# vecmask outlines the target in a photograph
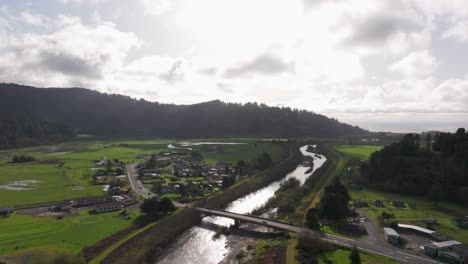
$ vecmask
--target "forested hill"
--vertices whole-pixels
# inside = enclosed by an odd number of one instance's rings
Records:
[[[13,130],[11,120],[23,120],[53,127],[59,126],[54,131],[64,130],[64,136],[69,135],[68,128],[78,133],[86,133],[104,136],[144,136],[174,138],[214,137],[247,137],[251,136],[262,137],[299,137],[303,136],[318,137],[327,137],[362,134],[364,130],[312,112],[295,110],[288,108],[270,107],[253,103],[243,104],[234,104],[215,101],[191,105],[182,105],[164,104],[142,100],[136,100],[126,96],[100,93],[95,91],[79,88],[37,88],[13,84],[0,84],[0,120],[4,126],[6,119],[10,120],[10,126],[9,131],[0,130],[0,147],[22,145],[13,142]],[[32,124],[29,129],[34,130],[36,126]]]
[[[439,200],[447,198],[454,201],[468,206],[468,134],[465,129],[461,128],[455,133],[438,133],[433,138],[431,134],[426,134],[426,137],[422,139],[418,135],[410,134],[405,135],[401,141],[387,146],[381,150],[372,154],[368,163],[364,163],[361,168],[362,171],[363,181],[380,187],[385,190],[409,194],[420,195],[428,195],[436,204]]]

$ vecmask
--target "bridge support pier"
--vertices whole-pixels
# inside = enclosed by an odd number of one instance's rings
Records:
[[[232,226],[234,229],[238,229],[240,226],[240,220],[236,220],[235,218],[234,223],[234,225]]]

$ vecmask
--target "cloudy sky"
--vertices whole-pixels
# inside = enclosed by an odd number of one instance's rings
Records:
[[[232,102],[256,101],[276,106],[287,106],[315,111],[371,130],[399,131],[452,130],[460,126],[468,127],[468,0],[191,0],[44,0],[38,1],[0,0],[0,81],[20,83],[42,87],[84,87],[108,93],[118,93],[154,101],[186,104],[216,99]]]

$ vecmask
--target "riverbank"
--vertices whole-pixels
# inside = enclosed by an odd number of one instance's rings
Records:
[[[198,212],[188,208],[180,212],[164,219],[159,223],[153,226],[146,231],[130,239],[118,247],[105,258],[101,263],[130,263],[134,262],[143,263],[152,263],[175,238],[189,228],[198,224],[201,219]],[[279,179],[291,171],[302,162],[303,158],[298,145],[291,143],[284,144],[285,150],[289,154],[286,159],[263,171],[249,178],[234,185],[230,188],[209,198],[204,201],[197,204],[207,207],[218,208],[223,208],[231,202],[257,190]]]

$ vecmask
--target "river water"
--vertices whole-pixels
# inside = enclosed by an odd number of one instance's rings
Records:
[[[221,217],[205,217],[199,225],[191,228],[178,237],[177,240],[163,257],[156,262],[161,263],[170,264],[174,263],[189,264],[214,264],[220,262],[229,251],[227,245],[227,239],[224,235],[216,239],[212,239],[215,232],[210,228],[213,224],[225,226],[233,225],[234,221],[230,219]],[[327,159],[323,156],[315,153],[307,152],[307,145],[300,148],[303,155],[312,157],[314,160],[314,166],[313,171],[306,174],[306,171],[310,168],[301,164],[292,172],[287,175],[281,180],[273,183],[259,190],[230,203],[226,208],[227,211],[246,214],[251,212],[255,209],[264,205],[270,198],[274,196],[275,191],[280,187],[281,182],[285,181],[291,178],[296,178],[303,184],[309,176],[311,176]]]

